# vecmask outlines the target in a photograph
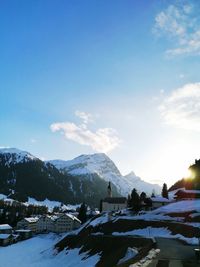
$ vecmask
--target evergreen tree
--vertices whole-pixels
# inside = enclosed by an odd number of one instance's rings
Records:
[[[138,212],[140,209],[140,199],[136,189],[134,188],[131,193],[131,205],[134,211]]]
[[[168,194],[167,185],[166,183],[163,184],[162,193],[162,197],[167,198],[168,198]]]
[[[87,205],[86,207],[85,203],[82,203],[80,208],[79,211],[78,218],[82,223],[82,224],[86,222],[87,218]]]
[[[131,198],[130,194],[128,194],[127,203],[128,208],[132,207]]]
[[[145,192],[142,192],[140,195],[140,201],[143,201],[144,202],[146,198],[147,197]]]

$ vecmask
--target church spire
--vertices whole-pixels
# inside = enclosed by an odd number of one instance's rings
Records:
[[[108,197],[112,197],[112,193],[111,184],[110,181],[107,188],[108,196]]]

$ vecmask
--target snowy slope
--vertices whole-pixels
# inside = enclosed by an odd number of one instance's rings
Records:
[[[63,251],[57,254],[55,250],[53,250],[54,245],[61,239],[62,239],[64,235],[49,234],[45,235],[38,235],[32,238],[12,245],[7,247],[0,247],[0,267],[53,267],[57,266],[62,267],[94,267],[99,260],[100,256],[96,255],[90,257],[85,253],[80,253],[80,249],[63,250]]]
[[[0,151],[0,162],[2,161],[6,161],[6,165],[9,166],[11,164],[15,164],[20,163],[27,162],[31,160],[38,160],[37,158],[32,155],[28,152],[24,151],[14,148],[1,148]]]
[[[160,192],[160,186],[148,183],[142,180],[138,177],[132,172],[128,175],[124,176],[123,177],[117,167],[109,157],[103,153],[95,153],[97,154],[86,155],[82,155],[72,160],[67,161],[61,160],[54,160],[48,161],[60,170],[64,171],[74,176],[81,176],[85,178],[89,175],[90,179],[92,174],[97,174],[99,177],[108,182],[109,181],[113,183],[117,188],[120,193],[125,196],[130,193],[133,188],[136,188],[140,192],[144,191],[149,194],[151,194],[154,188],[156,192]]]

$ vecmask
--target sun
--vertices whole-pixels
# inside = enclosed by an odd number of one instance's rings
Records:
[[[194,179],[195,175],[194,176],[194,172],[193,172],[189,169],[188,168],[184,175],[185,180],[186,179],[191,178],[189,179]]]

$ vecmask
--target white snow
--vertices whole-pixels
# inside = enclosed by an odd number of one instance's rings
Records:
[[[159,208],[151,212],[154,213],[165,213],[182,212],[193,211],[200,212],[200,201],[199,199],[197,200],[190,200],[178,201],[174,203],[169,204]]]
[[[80,204],[70,205],[72,204],[63,205],[62,204],[61,202],[57,201],[53,201],[46,198],[44,201],[39,201],[33,198],[29,197],[27,202],[23,203],[26,205],[31,205],[29,204],[40,206],[44,206],[48,207],[48,210],[51,211],[52,211],[54,207],[61,207],[61,205],[62,205],[62,209],[63,211],[66,210],[76,210],[79,206],[80,208]]]
[[[89,222],[88,226],[93,226],[94,227],[100,224],[102,224],[108,222],[109,220],[108,214],[107,213]]]
[[[13,228],[8,224],[0,224],[0,230],[10,230]]]
[[[10,237],[10,234],[0,234],[0,239],[6,239]]]
[[[53,267],[57,266],[62,267],[94,267],[99,260],[100,256],[96,255],[90,257],[85,253],[79,254],[80,249],[72,249],[67,251],[65,250],[60,253],[56,253],[53,249],[54,245],[61,239],[62,239],[64,235],[60,236],[53,234],[46,235],[38,235],[30,239],[14,244],[10,246],[0,248],[0,267],[11,267],[15,266],[26,267]]]
[[[199,239],[195,237],[191,238],[184,237],[184,236],[180,234],[172,235],[170,230],[166,229],[168,228],[159,227],[161,228],[152,227],[149,227],[141,229],[136,229],[131,231],[123,232],[113,232],[113,235],[118,236],[135,236],[154,237],[159,237],[172,238],[176,238],[184,241],[192,245],[198,245],[199,243]]]
[[[6,165],[9,166],[12,162],[12,164],[16,164],[22,162],[26,162],[30,160],[35,160],[39,159],[35,157],[28,152],[24,151],[14,148],[0,148],[0,154],[4,155],[5,156],[7,160]]]
[[[140,177],[138,177],[132,172],[125,176],[122,175],[116,166],[113,162],[108,156],[103,153],[95,153],[97,154],[86,155],[82,155],[71,160],[66,161],[62,160],[54,160],[48,161],[60,170],[65,171],[70,174],[75,176],[88,175],[88,179],[91,179],[91,174],[97,174],[99,177],[108,182],[112,182],[116,186],[118,190],[122,195],[126,196],[130,193],[133,188],[136,188],[140,192],[144,191],[149,194],[151,194],[154,188],[159,193],[161,189],[160,186],[143,181]]]
[[[0,194],[0,200],[2,200],[6,198],[7,198],[7,196],[3,194]]]
[[[40,219],[37,217],[27,217],[25,218],[24,218],[27,222],[31,223],[35,223]]]
[[[138,250],[134,248],[128,247],[125,255],[122,259],[119,260],[118,265],[123,263],[133,258],[138,254]]]
[[[151,199],[153,202],[157,202],[168,203],[172,202],[172,200],[159,196],[154,196],[156,197],[151,197]]]

